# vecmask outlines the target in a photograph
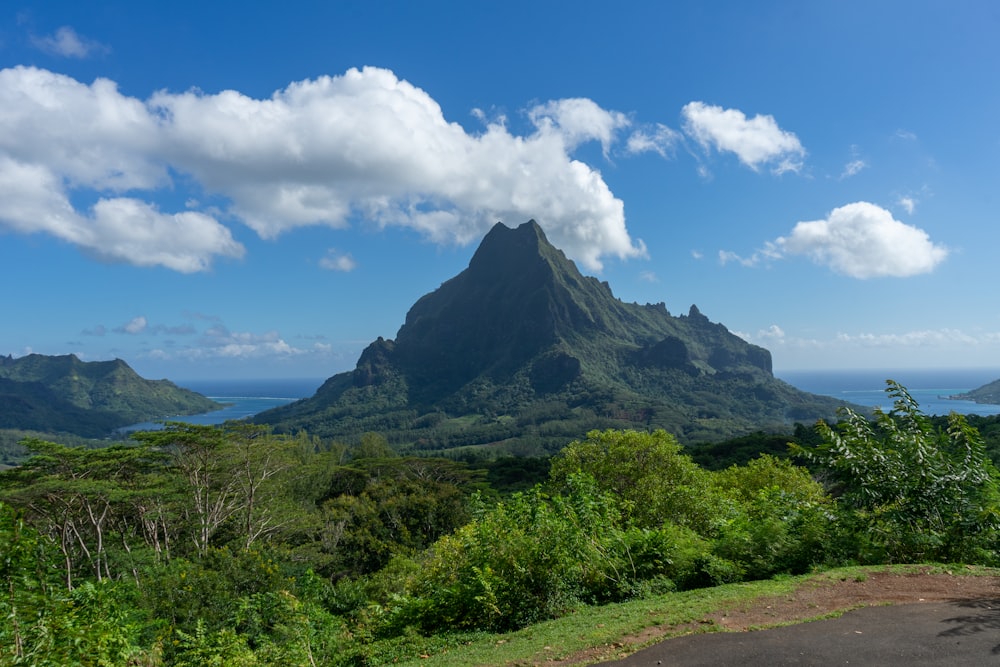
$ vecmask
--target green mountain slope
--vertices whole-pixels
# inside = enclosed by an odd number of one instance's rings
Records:
[[[151,381],[142,378],[122,360],[95,362],[83,362],[74,355],[52,356],[32,354],[20,358],[0,357],[0,428],[24,429],[55,433],[70,433],[86,437],[103,437],[117,428],[144,421],[179,415],[196,414],[217,409],[222,406],[200,394],[181,388],[166,380]]]
[[[970,400],[982,404],[1000,404],[1000,380],[997,380],[965,393],[953,395],[951,398],[957,400]]]
[[[354,371],[331,377],[312,398],[260,414],[257,419],[281,430],[305,429],[316,435],[351,440],[368,430],[382,432],[398,448],[448,454],[472,448],[486,454],[552,452],[591,428],[623,427],[666,428],[685,441],[722,438],[762,429],[787,428],[794,422],[833,416],[840,402],[802,392],[772,377],[770,352],[744,341],[691,307],[688,315],[672,316],[663,304],[640,305],[616,299],[607,284],[580,274],[575,265],[547,241],[541,228],[532,220],[512,230],[498,223],[483,240],[467,269],[413,304],[394,340],[377,339],[364,350]]]

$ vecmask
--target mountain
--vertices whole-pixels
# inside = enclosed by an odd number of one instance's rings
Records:
[[[970,400],[980,404],[1000,404],[1000,380],[996,380],[971,391],[950,396],[950,398],[957,400]]]
[[[122,360],[94,362],[83,362],[74,355],[52,356],[31,354],[18,358],[0,356],[0,428],[32,430],[50,433],[69,433],[86,437],[103,437],[109,435],[114,429],[140,422],[180,415],[196,414],[218,409],[221,405],[197,393],[181,388],[166,380],[151,381],[142,378]]]
[[[560,250],[550,245],[538,223],[530,221],[513,230],[499,223],[486,235],[465,270],[418,300],[410,309],[394,340],[377,339],[363,351],[354,370],[328,378],[313,397],[257,415],[256,420],[286,431],[305,429],[311,434],[352,441],[368,430],[383,433],[399,450],[449,454],[478,449],[480,454],[552,452],[592,428],[666,428],[684,442],[718,439],[762,429],[788,429],[793,422],[832,418],[840,402],[797,390],[773,377],[770,352],[737,337],[692,306],[686,315],[672,316],[663,303],[642,305],[617,300],[607,283],[582,275]]]

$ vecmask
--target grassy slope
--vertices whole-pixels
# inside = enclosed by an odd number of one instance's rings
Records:
[[[449,667],[534,665],[558,661],[563,665],[580,665],[617,658],[623,651],[624,639],[635,636],[654,626],[671,626],[667,633],[657,633],[645,645],[694,632],[713,632],[723,630],[718,625],[703,622],[707,616],[761,598],[787,594],[803,585],[834,579],[860,579],[873,571],[886,571],[886,566],[839,568],[819,573],[764,581],[740,583],[663,595],[625,603],[583,608],[565,617],[502,635],[482,633],[424,638],[415,636],[374,645],[369,664],[418,665],[430,667]],[[991,568],[963,568],[954,570],[956,574],[1000,576],[1000,571]],[[892,571],[900,573],[926,570],[928,566],[895,566]],[[644,645],[628,643],[629,653],[641,649]],[[816,618],[839,615],[826,613]]]

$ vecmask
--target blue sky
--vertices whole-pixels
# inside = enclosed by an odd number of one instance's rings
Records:
[[[0,10],[0,275],[4,288],[0,354],[76,354],[85,361],[121,357],[147,378],[325,377],[353,367],[362,348],[378,336],[394,337],[411,303],[466,267],[478,241],[498,219],[513,227],[533,217],[584,272],[602,278],[623,301],[664,302],[674,315],[691,307],[773,353],[775,369],[1000,367],[1000,309],[991,283],[997,267],[1000,136],[1000,8],[993,2],[536,2],[509,2],[25,3]]]

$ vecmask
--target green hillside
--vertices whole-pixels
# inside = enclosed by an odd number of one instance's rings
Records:
[[[531,221],[511,230],[499,222],[484,239],[465,270],[413,304],[394,340],[377,339],[364,350],[353,371],[332,376],[311,398],[257,415],[257,421],[291,433],[302,428],[312,434],[353,441],[369,430],[384,434],[398,450],[427,453],[495,456],[500,453],[537,454],[555,451],[581,433],[597,428],[664,428],[684,442],[720,439],[761,430],[789,430],[794,423],[834,417],[839,401],[802,392],[772,376],[770,352],[737,337],[692,306],[686,315],[673,316],[662,303],[641,305],[616,299],[607,283],[581,274],[562,252],[550,244],[538,224]]]
[[[951,398],[958,400],[970,400],[982,404],[1000,404],[1000,380],[997,380],[965,393],[955,395]]]
[[[20,358],[0,357],[0,429],[21,429],[52,433],[68,433],[85,437],[104,437],[117,428],[140,422],[180,415],[196,414],[217,409],[222,406],[199,394],[179,387],[167,380],[145,380],[122,360],[91,362],[83,362],[74,355],[51,356],[31,354]]]

